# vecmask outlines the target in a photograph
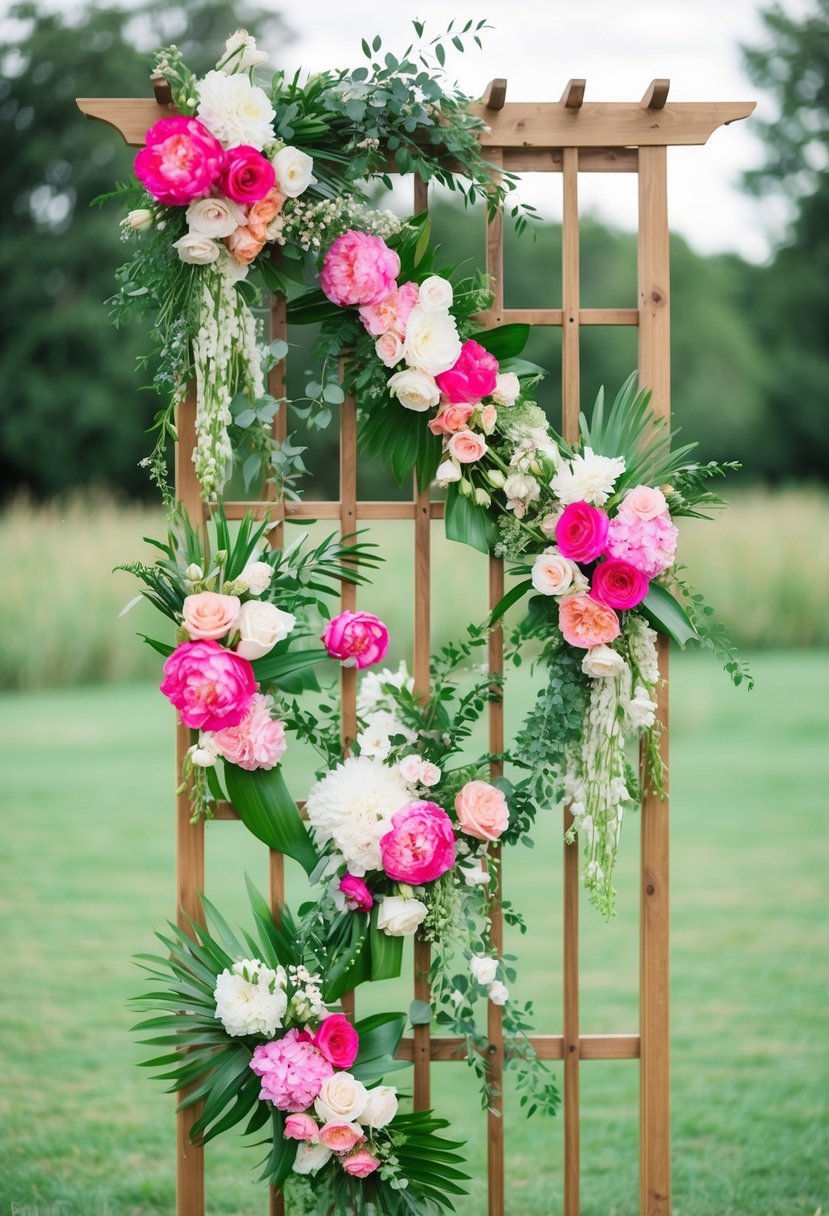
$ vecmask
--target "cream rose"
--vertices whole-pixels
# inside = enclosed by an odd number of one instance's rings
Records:
[[[288,198],[297,198],[307,190],[316,180],[313,175],[313,159],[306,153],[292,146],[285,146],[277,153],[272,162],[274,166],[280,191]]]
[[[396,366],[403,357],[403,344],[399,336],[391,330],[377,338],[375,345],[375,352],[385,366],[390,368]]]
[[[560,510],[547,513],[540,522],[540,528],[544,535],[550,539],[554,539],[556,534],[556,526],[562,512]]]
[[[243,570],[236,581],[245,585],[252,595],[261,595],[269,585],[273,574],[273,569],[267,562],[257,561],[248,564]]]
[[[461,343],[454,318],[445,310],[428,310],[418,304],[409,315],[406,330],[404,352],[407,363],[412,367],[433,377],[453,367],[461,352]]]
[[[205,265],[213,263],[219,258],[220,248],[218,244],[210,238],[196,233],[189,232],[173,243],[173,248],[175,248],[181,261],[187,264],[196,265]]]
[[[448,444],[448,451],[451,456],[462,463],[473,463],[480,459],[487,452],[487,445],[483,436],[469,430],[461,430],[452,435]]]
[[[319,1094],[314,1103],[315,1111],[323,1123],[333,1122],[335,1123],[359,1121],[368,1102],[368,1092],[363,1084],[346,1071],[336,1071],[324,1081]]]
[[[571,589],[577,569],[572,561],[563,556],[555,547],[551,547],[536,557],[531,574],[532,585],[541,595],[558,596],[568,593]]]
[[[440,400],[440,391],[432,376],[422,371],[414,369],[408,369],[396,373],[389,378],[388,385],[390,391],[404,407],[417,412],[424,412],[438,404]]]
[[[251,600],[242,605],[237,623],[240,639],[235,652],[242,657],[251,661],[262,657],[288,636],[295,626],[295,617],[269,603],[257,600]]]
[[[644,485],[638,485],[629,491],[625,496],[621,505],[621,511],[631,514],[644,521],[648,521],[668,511],[667,501],[661,490]]]
[[[413,898],[405,899],[401,896],[386,896],[380,905],[378,916],[378,928],[390,936],[399,937],[412,935],[428,914],[428,908],[420,900]]]
[[[429,761],[425,761],[421,763],[420,776],[420,780],[423,785],[427,787],[431,787],[437,784],[441,777],[441,769]]]
[[[426,311],[447,311],[453,303],[453,289],[451,283],[446,279],[437,275],[431,275],[420,286],[418,301],[419,305]]]
[[[582,661],[582,671],[591,678],[614,678],[621,674],[626,665],[623,656],[606,644],[601,644],[588,649]]]
[[[381,1085],[368,1090],[368,1100],[359,1121],[364,1126],[377,1129],[385,1127],[397,1115],[398,1105],[397,1092],[395,1088],[387,1085]]]
[[[399,771],[404,780],[411,785],[417,784],[420,779],[422,760],[417,754],[412,754],[403,758],[400,762],[398,766]]]
[[[186,211],[186,219],[191,235],[213,238],[221,238],[230,235],[240,225],[246,224],[245,212],[232,200],[224,198],[201,198],[191,202]]]
[[[540,496],[540,487],[538,481],[533,477],[523,472],[514,472],[507,477],[503,487],[504,493],[509,499],[530,502],[534,501]]]
[[[215,640],[225,637],[237,623],[240,616],[241,602],[237,596],[231,596],[205,591],[185,597],[183,605],[183,624],[191,640]]]
[[[497,974],[498,964],[498,960],[493,957],[473,955],[469,961],[469,969],[474,979],[483,986],[487,986],[494,982]]]
[[[500,981],[496,980],[489,985],[488,992],[488,996],[491,1003],[498,1006],[503,1006],[507,1001],[509,997],[509,993],[508,988]]]
[[[495,388],[491,395],[496,404],[506,407],[512,407],[520,394],[521,388],[518,376],[512,372],[497,374]]]
[[[297,1174],[307,1175],[316,1173],[332,1157],[332,1151],[320,1142],[306,1141],[298,1142],[296,1156],[292,1168]]]

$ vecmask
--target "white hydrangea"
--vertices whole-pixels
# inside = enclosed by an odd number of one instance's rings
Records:
[[[395,704],[393,695],[385,691],[386,686],[410,692],[414,691],[414,678],[409,674],[405,661],[401,661],[396,671],[386,668],[382,669],[378,672],[369,671],[362,676],[359,686],[357,698],[357,710],[360,717],[365,720],[374,712],[381,710],[395,711]]]
[[[217,977],[214,993],[216,1004],[215,1016],[220,1020],[229,1036],[240,1037],[256,1034],[272,1037],[282,1025],[287,1006],[286,974],[282,966],[273,971],[259,960],[244,959],[235,963],[231,969],[226,969]]]
[[[275,112],[264,90],[252,84],[248,76],[241,74],[228,75],[223,71],[215,70],[208,73],[198,85],[199,104],[196,117],[226,149],[246,144],[260,151],[273,137],[273,123]]]
[[[603,506],[613,492],[616,480],[625,470],[625,460],[620,457],[607,457],[595,454],[590,447],[586,447],[583,453],[561,463],[551,482],[551,487],[561,503],[566,505],[578,501],[583,501],[595,506]]]
[[[362,756],[350,757],[328,773],[311,789],[306,804],[307,817],[319,843],[324,844],[331,840],[342,854],[352,875],[363,876],[367,871],[383,868],[379,840],[390,828],[393,814],[411,800],[411,793],[399,773],[374,759]]]

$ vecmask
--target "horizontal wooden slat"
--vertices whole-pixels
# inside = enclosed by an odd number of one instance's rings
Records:
[[[417,507],[412,501],[361,501],[356,504],[356,515],[359,520],[410,520],[415,518]],[[299,501],[285,504],[284,516],[291,519],[320,520],[340,520],[340,502]],[[246,513],[263,517],[268,514],[274,521],[283,518],[281,503],[261,502],[230,501],[223,503],[226,517],[232,520],[241,519]],[[439,502],[430,502],[430,519],[443,519],[445,512],[445,503]]]
[[[537,326],[561,327],[563,323],[564,314],[562,309],[546,308],[525,308],[521,309],[505,309],[500,313],[489,311],[476,314],[473,319],[479,324],[489,327],[512,323],[521,323]],[[637,326],[639,322],[639,311],[635,308],[594,308],[590,309],[578,309],[579,325],[598,326]]]
[[[240,816],[232,804],[226,801],[219,801],[215,803],[213,810],[213,819],[218,820],[239,820]],[[301,816],[305,819],[305,803],[303,799],[296,804]]]
[[[619,1060],[640,1058],[640,1040],[638,1035],[630,1034],[606,1035],[582,1035],[579,1039],[579,1056],[581,1060]],[[462,1037],[444,1036],[432,1036],[430,1047],[430,1057],[432,1061],[451,1061],[465,1058],[465,1041]],[[563,1059],[563,1035],[530,1035],[529,1040],[540,1060],[550,1061]],[[412,1060],[414,1056],[412,1037],[405,1037],[401,1040],[397,1055],[399,1059]]]
[[[638,168],[638,151],[636,147],[621,147],[617,148],[597,147],[581,150],[579,160],[579,173],[636,173]],[[504,148],[503,153],[503,169],[513,172],[561,173],[563,164],[563,148]]]

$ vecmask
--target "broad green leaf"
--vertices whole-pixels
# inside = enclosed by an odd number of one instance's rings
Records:
[[[450,486],[447,494],[445,516],[445,532],[448,539],[467,544],[483,553],[488,554],[497,542],[498,533],[495,523],[485,508],[479,507],[470,499],[459,493],[456,484]]]
[[[533,587],[532,579],[527,579],[521,581],[507,592],[493,609],[490,618],[489,625],[493,625],[519,600]]]
[[[425,1025],[429,1024],[432,1020],[432,1008],[428,1001],[415,999],[410,1003],[409,1012],[409,1021],[412,1026]]]
[[[288,789],[279,766],[269,770],[260,769],[249,772],[230,764],[225,764],[225,782],[229,799],[250,831],[267,845],[297,860],[309,874],[319,861],[318,853],[304,825],[295,802]]]
[[[676,598],[660,584],[652,582],[646,597],[637,608],[655,629],[684,647],[688,641],[694,640],[698,636],[685,610]]]
[[[526,345],[529,336],[530,325],[522,323],[514,323],[479,332],[473,335],[474,340],[496,357],[499,361],[519,355]]]
[[[378,928],[379,905],[375,903],[371,913],[369,936],[371,963],[370,977],[372,981],[395,978],[401,975],[403,946],[403,938],[388,935]]]
[[[294,676],[329,659],[328,652],[323,648],[282,652],[278,648],[252,663],[254,675],[259,683],[283,686],[286,678]]]

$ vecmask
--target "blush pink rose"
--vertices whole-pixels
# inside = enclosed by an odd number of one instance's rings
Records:
[[[498,840],[509,824],[509,811],[504,792],[484,780],[474,780],[465,784],[455,797],[455,807],[461,828],[465,834],[480,840],[491,841]]]
[[[257,225],[252,228],[246,225],[240,225],[231,235],[224,239],[224,243],[235,260],[241,264],[248,265],[256,258],[263,248],[267,238],[266,225]]]
[[[191,640],[210,639],[218,639],[226,636],[237,622],[241,608],[240,597],[206,591],[185,597],[183,605],[183,623]]]
[[[258,232],[261,225],[267,226],[281,211],[285,200],[277,187],[272,187],[262,198],[251,206],[248,212],[248,224]]]
[[[659,489],[643,485],[638,485],[630,490],[624,497],[621,506],[621,510],[634,515],[643,520],[649,520],[668,511],[668,505],[665,496]]]
[[[161,684],[161,691],[179,711],[183,723],[194,730],[219,731],[226,727],[238,725],[245,716],[257,689],[257,683],[250,663],[213,640],[181,643],[164,663],[164,678]]]
[[[362,1148],[346,1157],[342,1162],[342,1166],[345,1172],[352,1176],[361,1178],[366,1177],[378,1169],[381,1161],[371,1153],[368,1149]]]
[[[627,561],[634,566],[650,579],[667,570],[675,560],[678,537],[678,532],[667,511],[648,520],[627,511],[624,507],[610,523],[606,551],[609,556]]]
[[[495,406],[491,404],[484,405],[480,412],[481,426],[486,434],[491,434],[495,427],[497,419],[497,412]]]
[[[225,195],[239,204],[252,204],[262,200],[275,185],[276,176],[273,164],[256,149],[247,145],[240,145],[226,151],[219,185]]]
[[[373,614],[346,610],[329,622],[321,638],[330,656],[361,669],[381,661],[388,650],[389,636],[386,626]]]
[[[621,559],[611,558],[598,564],[593,573],[590,593],[593,598],[616,610],[629,610],[641,602],[648,593],[649,580],[642,572],[629,562]]]
[[[371,909],[374,903],[373,897],[368,887],[363,879],[346,872],[339,882],[339,889],[344,895],[347,907],[353,911],[367,911]]]
[[[344,1014],[333,1014],[326,1017],[322,1022],[313,1037],[313,1042],[318,1051],[336,1068],[347,1069],[355,1062],[359,1049],[359,1034]]]
[[[457,432],[451,436],[447,445],[449,454],[461,463],[473,463],[480,459],[487,452],[487,445],[484,437],[470,430],[465,429]]]
[[[261,1079],[260,1099],[271,1101],[279,1110],[294,1113],[305,1111],[318,1096],[323,1084],[334,1072],[334,1068],[313,1045],[307,1034],[291,1028],[282,1039],[255,1047],[249,1066]]]
[[[570,596],[561,601],[559,608],[559,625],[565,639],[569,644],[579,648],[587,649],[613,641],[620,634],[620,624],[616,613],[610,608],[587,595]]]
[[[360,318],[368,333],[376,337],[392,332],[402,340],[405,336],[408,317],[418,300],[419,288],[416,283],[409,281],[392,291],[378,303],[365,305],[359,309]]]
[[[209,194],[222,169],[224,154],[221,145],[197,119],[183,116],[172,116],[160,119],[148,130],[144,147],[137,154],[134,167],[136,175],[151,195],[159,201],[171,205],[186,205],[195,199]]]
[[[320,276],[320,284],[325,296],[339,306],[361,306],[378,304],[396,288],[396,278],[400,271],[400,258],[381,238],[350,229],[335,240],[325,256]]]
[[[607,514],[602,510],[582,501],[578,501],[567,505],[556,523],[555,534],[558,547],[562,555],[578,562],[591,562],[603,553],[608,534],[609,522]]]
[[[320,1129],[318,1137],[319,1142],[334,1152],[341,1154],[347,1153],[357,1145],[365,1140],[362,1130],[358,1124],[329,1122]]]
[[[392,829],[379,839],[383,868],[390,878],[412,885],[434,881],[455,864],[455,840],[451,821],[443,808],[432,802],[416,801],[401,808],[392,817]]]
[[[452,402],[477,402],[494,391],[499,368],[498,360],[476,341],[470,339],[463,343],[459,357],[451,369],[438,375],[436,379],[442,393]]]
[[[285,1118],[283,1133],[285,1139],[294,1139],[300,1141],[316,1141],[319,1131],[319,1126],[313,1118],[306,1113],[292,1113]]]
[[[271,717],[271,698],[257,693],[253,697],[246,715],[238,725],[225,728],[213,734],[212,744],[223,759],[247,771],[272,769],[279,763],[286,749],[286,743],[284,723]]]
[[[465,428],[474,411],[474,405],[466,403],[448,403],[443,406],[438,414],[427,423],[428,427],[433,434],[440,436],[449,436]]]

